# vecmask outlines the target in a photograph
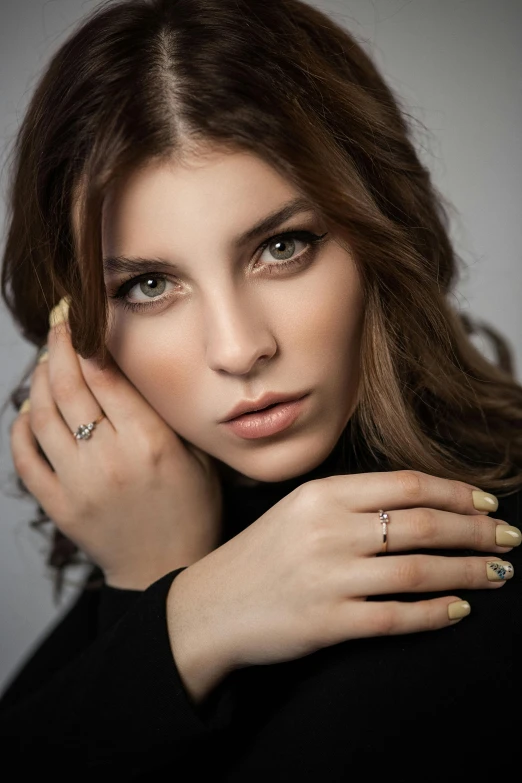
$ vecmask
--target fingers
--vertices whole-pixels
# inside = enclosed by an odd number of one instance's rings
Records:
[[[374,558],[357,561],[348,572],[346,578],[347,595],[366,597],[376,595],[424,592],[439,592],[466,589],[500,588],[515,573],[511,563],[494,557],[449,557],[425,555],[397,555],[392,557]]]
[[[75,352],[67,324],[68,306],[62,299],[50,314],[50,323],[51,327],[48,338],[50,377],[52,392],[62,415],[74,432],[81,423],[88,423],[98,418],[102,411],[105,415],[103,429],[109,427],[119,433],[129,433],[129,427],[141,426],[145,431],[153,431],[153,427],[164,423],[160,417],[121,371],[109,353],[105,368],[101,368],[96,358],[85,359]]]
[[[25,473],[23,480],[27,487],[40,480],[49,483],[49,473],[37,468],[40,464],[49,468],[38,453],[37,442],[56,474],[63,478],[69,468],[76,463],[78,444],[73,434],[81,423],[87,424],[100,416],[100,407],[83,379],[77,356],[72,345],[65,319],[67,311],[62,302],[51,311],[49,320],[50,326],[47,343],[47,352],[41,352],[32,376],[30,393],[28,401],[30,408],[22,424],[12,430],[12,448],[18,450],[18,438],[21,442],[19,447],[24,449],[24,462],[28,462],[31,441],[34,457],[31,463],[36,473],[34,478]],[[110,427],[110,423],[104,420],[103,427]],[[31,432],[26,432],[22,427],[30,427]],[[57,485],[57,480],[55,475],[52,484]]]
[[[122,372],[109,354],[106,366],[102,369],[95,358],[88,359],[78,356],[79,365],[85,382],[112,424],[116,432],[123,434],[138,423],[144,430],[151,429],[163,421],[132,383]]]
[[[440,478],[415,470],[397,470],[399,471],[353,474],[346,476],[332,476],[315,483],[326,482],[338,495],[341,501],[351,512],[373,512],[377,509],[384,509],[388,514],[391,510],[418,507],[428,507],[461,514],[482,514],[498,510],[498,501],[494,495],[484,492],[479,488],[461,481]]]
[[[73,347],[68,329],[64,321],[53,326],[49,331],[47,344],[48,348],[48,360],[42,368],[39,364],[33,376],[34,380],[41,389],[42,398],[49,402],[49,393],[72,435],[81,424],[86,424],[99,418],[103,411],[98,401],[86,383],[80,365],[78,356]],[[103,419],[103,428],[113,428],[109,419]],[[47,383],[45,380],[47,368]]]
[[[458,622],[470,613],[471,608],[468,602],[462,600],[455,596],[411,602],[388,601],[382,602],[351,602],[344,604],[341,608],[341,617],[338,626],[341,633],[344,624],[347,628],[353,629],[355,623],[358,630],[358,636],[365,637],[406,634],[440,629]],[[347,621],[343,624],[343,615],[344,613]]]
[[[387,526],[387,552],[397,552],[428,548],[441,549],[470,549],[481,551],[504,553],[521,544],[522,536],[520,529],[485,515],[462,515],[430,508],[413,508],[389,512],[389,520]],[[367,555],[376,554],[381,551],[383,539],[382,526],[377,513],[365,515],[362,523],[367,533],[361,553]]]
[[[10,433],[11,437],[10,444],[12,460],[16,471],[27,489],[39,502],[50,518],[57,519],[60,515],[60,509],[63,499],[61,486],[57,476],[38,452],[37,443],[31,428],[29,412],[25,404],[11,426]]]
[[[29,400],[30,408],[27,416],[27,420],[35,437],[55,472],[61,473],[62,469],[74,461],[77,448],[77,444],[69,427],[62,417],[54,399],[50,386],[49,375],[49,361],[44,361],[36,366],[32,376]]]

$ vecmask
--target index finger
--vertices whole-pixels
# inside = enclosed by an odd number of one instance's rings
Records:
[[[106,365],[102,368],[97,358],[85,359],[73,350],[68,322],[70,299],[67,295],[53,308],[49,316],[50,331],[48,337],[48,341],[50,352],[63,354],[64,361],[72,369],[77,358],[84,381],[107,418],[117,432],[127,432],[138,423],[148,431],[161,422],[164,426],[164,421],[123,373],[108,350]]]
[[[331,476],[320,480],[332,483],[340,497],[344,497],[351,511],[356,512],[373,512],[377,509],[383,509],[387,511],[407,508],[426,507],[463,514],[484,514],[498,509],[498,500],[495,495],[485,492],[478,487],[459,480],[446,479],[415,470],[404,470]]]
[[[85,381],[116,430],[120,432],[126,431],[137,423],[146,430],[157,426],[160,422],[164,425],[164,421],[117,365],[113,357],[108,352],[106,364],[103,369],[96,358],[86,359],[78,355],[80,365]]]

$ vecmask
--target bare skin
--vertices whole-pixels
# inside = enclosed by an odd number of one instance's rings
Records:
[[[498,561],[513,548],[496,545],[497,528],[509,530],[517,546],[520,542],[520,531],[473,508],[472,486],[411,470],[330,477],[302,484],[242,532],[177,576],[168,598],[168,621],[173,652],[187,689],[197,704],[232,670],[246,666],[271,664],[297,658],[348,639],[436,630],[461,621],[449,619],[448,606],[460,600],[456,595],[412,602],[386,601],[364,601],[369,596],[401,593],[501,588],[506,581],[489,581],[487,562]],[[382,545],[381,525],[374,509],[385,506],[390,514],[388,553],[420,549],[469,549],[498,553],[494,556],[456,557],[405,554],[377,557]]]
[[[125,309],[121,299],[110,298],[110,325],[105,341],[117,365],[176,433],[243,478],[274,483],[303,474],[322,462],[334,447],[354,410],[359,384],[359,356],[364,303],[355,261],[312,210],[302,211],[240,247],[235,246],[236,237],[301,194],[265,162],[245,153],[227,154],[209,150],[204,156],[187,159],[183,165],[161,163],[140,169],[114,189],[104,206],[103,257],[162,258],[170,264],[162,278],[152,272],[126,290],[126,304],[143,306],[138,311]],[[257,400],[264,392],[294,393],[310,391],[305,411],[292,428],[279,436],[245,441],[220,423],[240,400]],[[305,230],[325,237],[315,246],[298,237],[278,246],[276,239],[263,249],[266,240],[292,230]],[[127,274],[109,269],[104,276],[109,295],[114,295],[126,278],[144,271],[135,267]],[[295,262],[290,268],[282,265],[284,260]]]
[[[292,271],[267,272],[283,255],[304,257],[308,244],[299,239],[261,247],[259,238],[237,249],[234,238],[299,194],[275,171],[251,156],[214,154],[185,166],[164,164],[140,170],[111,195],[104,218],[104,257],[162,257],[173,268],[167,275],[147,274],[125,294],[132,303],[161,300],[143,311],[127,311],[112,297],[122,284],[122,274],[106,273],[111,312],[107,343],[113,359],[106,371],[75,353],[66,326],[54,326],[48,334],[49,360],[37,366],[31,380],[30,411],[19,415],[11,428],[11,448],[16,471],[55,524],[102,568],[108,585],[143,590],[170,570],[188,566],[174,581],[167,600],[168,629],[173,654],[188,691],[198,704],[227,673],[235,668],[296,658],[345,639],[443,628],[452,623],[446,609],[459,595],[410,603],[364,601],[368,595],[499,588],[504,582],[490,582],[485,562],[498,559],[512,548],[495,544],[499,523],[472,505],[472,491],[481,488],[412,471],[335,476],[301,485],[235,538],[221,545],[221,470],[230,471],[241,482],[278,481],[304,474],[323,461],[335,445],[356,405],[363,302],[357,269],[349,253],[331,237]],[[307,407],[296,423],[278,437],[243,440],[220,423],[241,399],[255,399],[266,391],[288,392],[309,391]],[[319,234],[328,230],[311,212],[288,219],[269,235],[299,228]],[[406,554],[419,548],[462,548],[488,552],[489,556],[447,558]],[[390,511],[389,550],[407,552],[393,558],[377,557],[381,542],[377,508]],[[76,441],[71,434],[80,423],[95,420],[102,410],[106,414],[90,441]],[[37,442],[49,459],[51,468],[38,456]],[[514,545],[520,544],[520,534],[512,527]]]
[[[103,372],[93,360],[86,360],[74,353],[68,329],[61,323],[50,330],[48,335],[49,359],[35,368],[31,382],[30,411],[19,415],[11,427],[11,448],[15,469],[58,528],[73,541],[103,570],[107,584],[115,587],[142,590],[171,570],[195,562],[217,546],[221,537],[221,485],[212,459],[191,445],[183,442],[133,386],[113,362]],[[89,441],[77,441],[71,434],[80,423],[96,420],[101,410],[106,414]],[[51,468],[35,450],[38,442],[51,463]],[[197,520],[199,524],[187,524],[187,520]]]

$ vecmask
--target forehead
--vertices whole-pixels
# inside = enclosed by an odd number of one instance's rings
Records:
[[[113,186],[107,196],[104,206],[104,215],[109,215],[113,218],[123,211],[147,210],[149,204],[156,210],[181,217],[192,215],[192,210],[205,210],[204,215],[225,210],[227,206],[248,211],[249,204],[266,203],[267,197],[276,200],[295,191],[277,170],[258,157],[247,152],[225,153],[216,152],[181,162],[173,161],[155,161],[136,169]]]
[[[220,245],[228,252],[241,234],[248,242],[248,232],[273,212],[298,199],[302,199],[301,212],[307,201],[278,171],[259,158],[246,153],[207,156],[192,163],[156,162],[134,171],[112,188],[104,205],[102,230],[104,254],[113,255],[133,253],[167,255],[175,248],[186,258],[199,252],[204,255],[210,238],[215,249]]]
[[[104,199],[102,219],[104,242],[109,240],[107,232],[132,230],[132,226],[176,221],[178,225],[203,217],[208,227],[214,215],[221,226],[228,217],[236,217],[242,221],[259,219],[260,212],[299,195],[297,189],[274,167],[253,153],[239,150],[233,151],[207,148],[184,156],[180,159],[146,161],[125,176],[118,178],[109,189]],[[79,227],[81,189],[78,185],[75,191],[72,213],[73,227],[76,234]]]

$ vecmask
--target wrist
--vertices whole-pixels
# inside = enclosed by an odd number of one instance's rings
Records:
[[[167,597],[167,625],[172,654],[182,681],[190,697],[196,705],[201,703],[210,693],[234,668],[228,655],[212,626],[211,620],[204,608],[206,604],[197,597],[191,579],[192,575],[187,568],[174,579]]]
[[[202,551],[190,550],[188,547],[177,552],[175,557],[166,556],[163,561],[157,560],[151,564],[140,563],[140,568],[131,569],[126,563],[125,568],[102,568],[105,584],[110,587],[126,590],[145,590],[168,573],[183,568],[188,568],[210,553],[206,550]]]
[[[131,572],[120,572],[103,570],[105,586],[121,590],[136,591],[144,591],[154,583],[171,572],[188,566],[188,562],[181,564],[169,564],[161,568],[156,567],[152,572],[140,572],[136,570]]]

